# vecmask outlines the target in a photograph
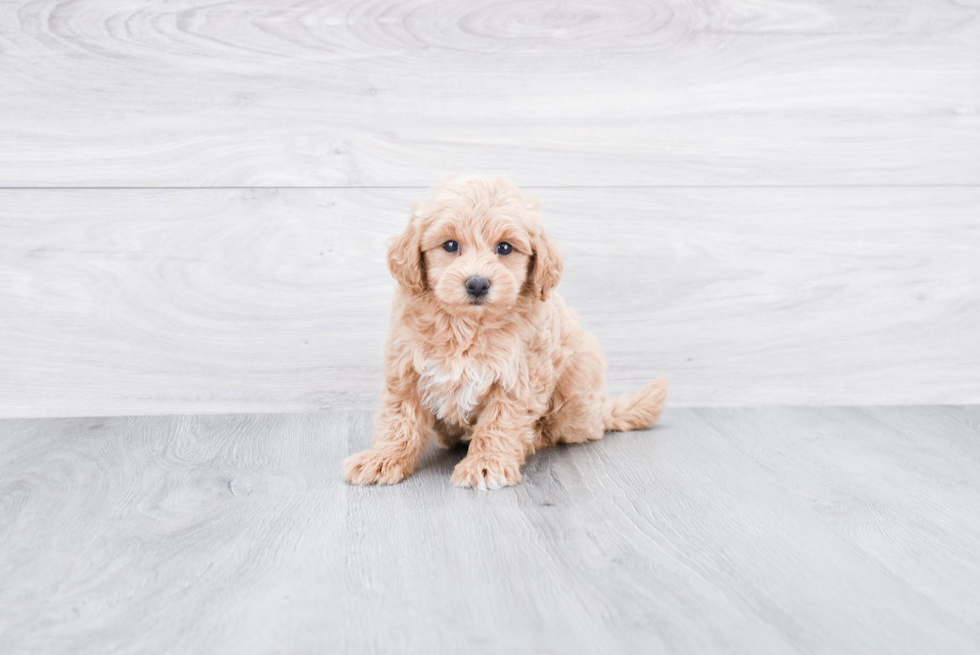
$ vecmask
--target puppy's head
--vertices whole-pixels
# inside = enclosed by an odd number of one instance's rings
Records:
[[[562,270],[562,260],[556,246],[542,230],[539,219],[539,203],[524,196],[515,185],[501,178],[460,177],[450,179],[438,188],[430,200],[415,205],[408,229],[391,243],[388,255],[389,268],[396,279],[408,293],[418,296],[428,293],[448,311],[456,313],[477,313],[503,311],[512,307],[523,295],[543,301],[559,282]]]

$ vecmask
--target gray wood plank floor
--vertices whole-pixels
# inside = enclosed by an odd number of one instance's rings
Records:
[[[546,450],[532,457],[520,487],[487,493],[454,489],[447,480],[462,451],[432,450],[421,472],[395,488],[351,488],[340,482],[341,458],[368,443],[369,413],[4,420],[0,431],[0,653],[126,653],[415,652],[872,653],[976,653],[980,641],[980,407],[924,407],[671,409],[653,431],[610,435],[595,444]]]

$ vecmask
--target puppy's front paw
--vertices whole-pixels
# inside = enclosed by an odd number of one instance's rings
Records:
[[[387,484],[395,484],[401,481],[413,472],[411,464],[403,456],[399,457],[390,453],[376,450],[368,450],[348,457],[344,462],[344,477],[348,483],[356,485]]]
[[[486,456],[473,455],[465,458],[457,464],[451,479],[452,484],[459,487],[477,488],[482,490],[497,489],[518,484],[521,480],[520,465],[515,461],[506,461]]]

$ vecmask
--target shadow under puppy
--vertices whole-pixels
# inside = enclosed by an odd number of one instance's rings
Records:
[[[428,201],[416,204],[407,229],[389,245],[388,265],[399,286],[392,305],[390,333],[385,348],[385,382],[371,449],[346,458],[343,475],[352,484],[395,484],[412,474],[432,434],[447,448],[462,440],[470,442],[467,456],[455,466],[453,485],[491,490],[521,482],[521,466],[535,450],[561,442],[571,443],[599,439],[606,430],[632,430],[653,426],[665,405],[667,386],[662,377],[639,392],[609,402],[604,381],[605,360],[599,344],[554,291],[564,267],[560,253],[539,223],[539,203],[524,196],[517,187],[502,178],[460,177],[447,180]]]

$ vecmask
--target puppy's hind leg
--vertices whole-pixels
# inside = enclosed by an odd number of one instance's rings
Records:
[[[600,439],[605,432],[603,423],[606,401],[605,396],[591,392],[566,400],[559,411],[550,416],[544,431],[543,438],[549,446],[558,443],[579,443]]]
[[[583,332],[578,348],[578,355],[564,373],[556,388],[553,406],[558,408],[550,417],[544,439],[551,443],[578,443],[600,439],[604,433],[604,421],[607,398],[605,390],[605,364],[599,344],[592,335]]]

